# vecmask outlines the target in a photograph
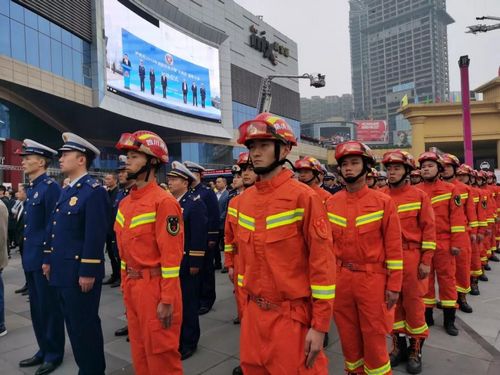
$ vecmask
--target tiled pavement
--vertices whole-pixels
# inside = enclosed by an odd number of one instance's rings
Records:
[[[494,270],[489,272],[490,282],[481,284],[481,296],[468,298],[476,311],[470,315],[459,313],[460,336],[453,338],[447,335],[441,327],[441,312],[436,312],[436,326],[431,329],[431,336],[424,346],[424,374],[455,375],[461,374],[488,375],[500,375],[500,265],[493,264]],[[238,364],[239,346],[239,326],[233,325],[232,320],[235,314],[235,307],[232,295],[232,288],[226,276],[217,273],[217,290],[218,298],[213,310],[201,318],[202,334],[198,350],[194,356],[183,363],[185,374],[230,375],[233,368]],[[33,374],[36,368],[20,369],[16,364],[22,359],[30,357],[37,350],[30,319],[29,307],[26,298],[13,293],[23,284],[23,275],[19,257],[16,253],[3,274],[6,299],[6,323],[9,333],[0,339],[0,375]],[[113,332],[125,324],[121,296],[118,290],[104,286],[100,308],[100,313],[104,335],[107,369],[107,374],[119,375],[128,375],[134,373],[130,363],[130,349],[125,339],[115,337]],[[327,351],[330,362],[330,374],[342,374],[342,358],[338,336],[332,327],[330,344]],[[53,374],[77,374],[77,369],[67,340],[65,360]],[[405,373],[404,367],[394,369],[396,373]]]

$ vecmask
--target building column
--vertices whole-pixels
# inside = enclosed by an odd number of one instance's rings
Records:
[[[418,116],[414,117],[408,118],[411,124],[412,128],[412,154],[416,159],[421,153],[425,152],[425,126],[426,116]]]

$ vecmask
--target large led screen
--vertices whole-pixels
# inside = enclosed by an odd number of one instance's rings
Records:
[[[161,22],[156,25],[143,18],[116,0],[104,0],[105,35],[106,47],[106,74],[108,90],[158,107],[216,121],[221,121],[220,98],[219,53],[218,49],[197,40]]]

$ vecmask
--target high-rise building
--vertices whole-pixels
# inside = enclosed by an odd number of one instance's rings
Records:
[[[313,96],[310,98],[300,98],[301,118],[301,122],[308,123],[328,120],[334,117],[340,117],[346,120],[351,120],[353,117],[353,98],[351,94],[344,94],[341,96],[326,96],[322,98],[319,96]]]
[[[395,126],[395,117],[403,97],[407,95],[409,102],[426,102],[442,101],[448,98],[449,91],[447,26],[455,21],[446,13],[446,0],[350,0],[350,31],[352,82],[354,101],[354,117],[359,118],[387,119],[392,130]]]

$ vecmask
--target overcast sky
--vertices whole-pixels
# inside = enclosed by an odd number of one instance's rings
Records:
[[[326,75],[327,84],[325,88],[319,89],[311,88],[305,80],[301,81],[300,92],[302,97],[336,95],[351,92],[350,46],[349,41],[349,7],[348,0],[237,0],[235,1],[256,15],[263,15],[265,21],[298,43],[299,53],[299,73],[321,72]],[[476,16],[500,16],[500,0],[447,0],[447,11],[456,22],[448,26],[450,91],[460,91],[460,78],[458,64],[459,56],[468,54],[471,60],[470,71],[470,87],[473,89],[497,76],[500,60],[500,29],[475,35],[464,33],[466,26],[481,23],[500,23],[500,21],[475,21]]]

